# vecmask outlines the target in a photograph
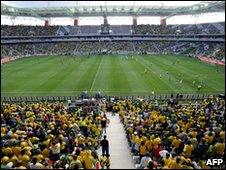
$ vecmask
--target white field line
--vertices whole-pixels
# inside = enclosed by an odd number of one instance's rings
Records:
[[[100,63],[98,67],[98,70],[97,70],[93,81],[91,86],[90,91],[91,92],[93,88],[93,86],[95,82],[100,69],[100,67],[102,63],[103,58],[102,56]]]

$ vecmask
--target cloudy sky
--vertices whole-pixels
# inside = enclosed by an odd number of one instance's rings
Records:
[[[45,7],[49,6],[52,7],[75,6],[96,6],[109,5],[118,6],[122,5],[127,6],[158,6],[188,6],[196,4],[202,1],[1,1],[1,3],[12,6],[21,8],[32,7],[32,8]],[[167,19],[167,24],[192,24],[199,23],[216,22],[220,22],[225,21],[225,13],[212,13],[210,14],[192,15],[182,16],[177,16]],[[13,24],[18,25],[44,25],[44,21],[40,20],[36,18],[22,18],[18,17],[14,20],[7,16],[1,16],[1,23],[2,25],[6,24],[11,25]],[[79,25],[99,25],[103,23],[103,18],[99,17],[83,17],[79,19]],[[108,17],[109,24],[114,25],[130,25],[132,22],[132,17]],[[160,24],[160,17],[138,17],[138,24]],[[73,25],[73,18],[55,18],[51,20],[51,25]]]

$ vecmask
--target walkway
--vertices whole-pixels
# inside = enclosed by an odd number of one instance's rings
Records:
[[[133,162],[131,153],[129,149],[128,143],[126,137],[126,136],[122,123],[121,123],[118,115],[114,116],[113,116],[109,113],[107,113],[108,120],[109,118],[110,120],[110,124],[108,128],[107,129],[107,138],[109,141],[109,151],[111,163],[110,169],[135,169],[135,166]]]

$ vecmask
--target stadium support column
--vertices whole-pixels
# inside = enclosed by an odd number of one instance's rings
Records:
[[[103,16],[104,22],[104,24],[101,24],[101,32],[99,33],[104,34],[110,34],[110,25],[108,23],[107,16],[105,15]]]
[[[15,25],[15,16],[12,16],[10,17],[12,25]]]
[[[45,26],[50,26],[50,17],[46,17],[48,18],[45,18]],[[47,1],[47,9],[50,9],[50,1]]]
[[[108,25],[108,23],[107,16],[105,14],[103,18],[104,20],[104,25]]]
[[[160,18],[160,25],[166,25],[166,19],[162,18],[161,20]]]
[[[50,21],[49,20],[45,20],[45,26],[49,26],[50,25]]]
[[[78,26],[78,18],[75,18],[74,21],[74,26]]]
[[[133,24],[132,22],[133,26],[137,26],[137,17],[135,16],[133,16]]]

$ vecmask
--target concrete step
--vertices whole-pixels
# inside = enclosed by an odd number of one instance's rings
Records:
[[[107,113],[107,116],[109,120],[110,118],[110,123],[107,129],[107,133],[106,133],[108,141],[109,141],[109,151],[111,164],[110,168],[113,169],[136,169],[135,166],[129,146],[127,141],[125,132],[123,128],[123,126],[119,119],[118,115],[112,116],[111,113]],[[98,152],[101,154],[101,147]]]

